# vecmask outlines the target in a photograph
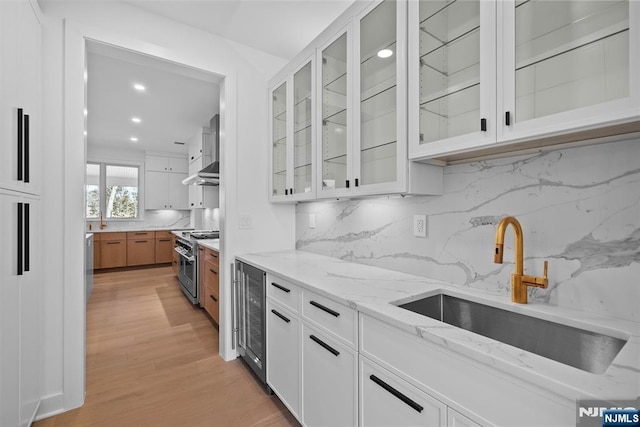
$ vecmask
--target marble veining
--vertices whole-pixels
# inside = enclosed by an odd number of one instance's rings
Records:
[[[291,251],[238,255],[238,259],[256,266],[289,282],[345,305],[410,333],[430,343],[438,345],[570,399],[585,398],[609,398],[613,396],[636,396],[640,390],[640,324],[590,312],[541,303],[523,305],[511,303],[504,295],[492,295],[463,286],[445,283],[423,277],[297,250]],[[402,309],[397,305],[441,292],[495,307],[571,326],[624,338],[628,341],[603,375],[598,375],[570,367],[546,358],[439,321]]]
[[[302,203],[296,207],[296,249],[358,263],[372,265],[447,282],[493,295],[508,296],[513,265],[513,231],[506,231],[504,265],[492,263],[496,226],[504,216],[513,215],[521,221],[524,233],[525,274],[542,275],[543,261],[549,260],[549,288],[529,290],[530,301],[569,307],[638,322],[640,315],[637,304],[640,299],[640,289],[637,278],[640,274],[640,141],[636,139],[444,167],[444,192],[443,196],[369,198],[360,200]],[[413,214],[427,214],[427,238],[413,237]],[[309,216],[315,214],[316,228],[309,228]]]

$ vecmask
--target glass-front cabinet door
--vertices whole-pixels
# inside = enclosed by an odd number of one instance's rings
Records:
[[[350,82],[351,72],[351,32],[345,29],[318,50],[318,72],[320,84],[318,106],[321,122],[319,133],[319,158],[321,162],[319,169],[318,197],[322,197],[345,194],[349,185],[352,157],[351,152],[351,110],[350,106],[351,86]]]
[[[450,153],[479,145],[496,143],[496,53],[495,49],[496,25],[496,2],[475,0],[421,0],[409,2],[408,74],[409,78],[409,158],[415,158],[435,153]]]
[[[313,102],[314,74],[311,60],[293,74],[293,176],[293,184],[292,191],[297,200],[313,197],[315,193],[314,188],[314,145],[313,120],[315,108]]]
[[[504,125],[497,139],[506,140],[541,133],[593,127],[609,123],[614,124],[623,121],[630,111],[639,114],[639,72],[638,63],[640,36],[638,29],[640,2],[624,0],[574,0],[570,1],[513,0],[500,3],[503,24],[501,28],[505,56],[502,70],[504,75],[504,99],[498,110]]]
[[[314,115],[315,111],[314,98],[315,85],[314,80],[315,74],[313,58],[309,58],[306,62],[286,75],[283,79],[272,86],[270,111],[271,129],[271,152],[270,201],[293,202],[315,198],[315,152]]]
[[[272,199],[285,196],[285,190],[288,196],[288,189],[287,172],[288,168],[287,155],[287,128],[287,84],[285,80],[272,91],[271,104],[271,141],[272,147],[271,152],[272,156],[271,171],[271,191],[270,195]]]

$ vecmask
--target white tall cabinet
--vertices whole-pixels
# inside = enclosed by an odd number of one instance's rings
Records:
[[[188,166],[186,157],[173,157],[154,155],[145,155],[145,209],[188,209],[188,191],[186,186],[182,185],[182,180],[187,178]]]
[[[40,220],[40,169],[41,69],[40,24],[36,5],[27,0],[0,2],[0,234],[5,238],[0,253],[0,425],[4,427],[27,426],[32,422],[40,403],[41,339]]]

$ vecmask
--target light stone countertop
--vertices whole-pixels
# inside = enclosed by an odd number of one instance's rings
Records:
[[[99,228],[85,231],[91,233],[97,233],[95,234],[114,232],[131,232],[154,231],[173,231],[179,232],[185,230],[193,230],[189,228],[181,229],[169,228],[165,226],[161,227],[155,227],[151,226],[145,227],[114,227],[108,226],[101,230]]]
[[[198,246],[202,246],[219,252],[220,251],[219,246],[219,239],[203,239],[201,240],[197,240],[197,242]]]
[[[422,277],[346,261],[302,251],[290,251],[240,255],[236,258],[312,291],[409,332],[427,341],[444,347],[567,398],[576,399],[590,399],[634,398],[640,395],[640,323],[596,315],[583,311],[540,303],[523,305],[512,303],[509,299]],[[450,295],[559,323],[627,339],[628,341],[606,371],[601,375],[592,374],[468,331],[400,308],[395,305],[442,292]]]

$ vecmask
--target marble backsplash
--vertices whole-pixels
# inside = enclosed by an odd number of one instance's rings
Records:
[[[444,167],[444,192],[443,196],[393,197],[343,201],[303,203],[296,207],[296,248],[301,250],[437,279],[494,294],[507,296],[510,292],[510,276],[513,270],[513,231],[509,229],[505,238],[504,264],[493,264],[496,224],[505,216],[515,216],[522,225],[524,237],[525,274],[542,275],[544,259],[549,261],[549,289],[530,289],[530,301],[571,307],[633,321],[640,321],[640,163],[640,140],[631,140]],[[413,237],[413,214],[427,214],[427,237]],[[316,228],[309,228],[309,214],[315,214]]]
[[[191,216],[190,211],[168,210],[146,210],[142,219],[133,221],[107,221],[107,227],[102,231],[121,231],[136,230],[159,229],[180,229],[191,228]],[[87,231],[91,225],[91,230],[99,230],[99,221],[87,221]]]

